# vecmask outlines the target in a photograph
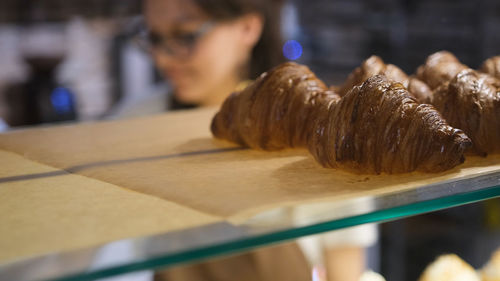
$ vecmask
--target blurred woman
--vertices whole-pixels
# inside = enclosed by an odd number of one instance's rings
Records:
[[[146,0],[144,10],[148,30],[143,38],[143,42],[150,52],[159,71],[170,83],[173,89],[172,99],[170,109],[193,107],[220,106],[226,97],[234,91],[242,89],[257,76],[282,62],[279,22],[280,4],[272,1],[257,0]],[[155,274],[155,280],[270,280],[310,280],[310,269],[304,256],[296,244],[286,244],[266,248],[236,256],[184,267],[177,267]]]
[[[173,90],[169,109],[192,107],[220,106],[229,93],[242,89],[261,74],[284,61],[281,51],[282,42],[280,32],[280,1],[255,0],[145,0],[144,12],[147,28],[142,37],[142,43],[150,52],[159,71],[170,84]],[[155,275],[155,280],[311,280],[311,269],[305,257],[295,242],[261,249],[237,256],[184,267],[176,267]],[[363,267],[363,259],[360,247],[351,247],[347,249],[335,247],[326,252],[328,267],[332,268],[330,280],[356,281]],[[345,268],[345,264],[352,265]]]
[[[145,34],[143,41],[151,53],[157,67],[161,73],[170,83],[173,89],[173,101],[170,108],[181,108],[187,106],[219,106],[230,93],[245,86],[248,80],[254,79],[263,72],[282,62],[279,20],[280,4],[275,1],[251,0],[146,0],[144,8],[144,12],[148,30]]]

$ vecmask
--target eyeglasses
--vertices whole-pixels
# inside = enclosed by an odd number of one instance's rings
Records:
[[[209,21],[204,23],[196,30],[189,32],[184,32],[167,36],[159,34],[149,30],[143,24],[143,28],[136,34],[134,41],[144,50],[148,52],[161,51],[169,55],[180,57],[187,57],[191,55],[200,38],[201,38],[214,28],[215,22]]]

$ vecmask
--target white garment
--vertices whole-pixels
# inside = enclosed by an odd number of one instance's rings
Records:
[[[299,206],[278,208],[264,212],[254,216],[245,222],[245,225],[259,229],[265,232],[266,229],[287,228],[291,225],[296,227],[307,226],[342,218],[355,214],[367,213],[373,210],[372,200],[368,198],[361,198],[354,201],[320,202],[305,204]],[[369,247],[375,244],[378,238],[377,226],[374,224],[364,224],[300,238],[297,241],[299,245],[311,266],[324,265],[323,256],[324,249],[331,248],[349,246],[356,246],[364,248]]]
[[[125,262],[136,256],[137,252],[139,251],[137,245],[130,241],[125,240],[117,242],[108,244],[100,249],[96,254],[89,269],[89,271],[95,270],[99,268],[104,268],[113,264],[120,264],[120,262]],[[143,270],[111,277],[99,279],[96,281],[148,281],[153,280],[153,274],[154,274],[152,270]],[[112,263],[109,261],[113,261]]]
[[[144,90],[142,96],[133,97],[122,100],[111,112],[108,117],[110,119],[117,119],[132,118],[162,113],[166,111],[168,107],[168,87],[164,84],[160,84],[150,89]]]
[[[323,255],[324,249],[331,249],[336,247],[355,246],[365,248],[374,245],[378,238],[377,228],[375,224],[364,224],[319,234],[298,239],[298,243],[311,265],[324,265]],[[358,199],[359,202],[345,201],[336,202],[332,203],[328,202],[324,202],[299,206],[293,209],[294,215],[295,225],[307,225],[330,220],[333,218],[340,218],[351,215],[354,211],[364,213],[372,211],[372,201],[367,199]]]

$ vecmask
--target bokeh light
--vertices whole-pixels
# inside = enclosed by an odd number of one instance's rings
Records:
[[[283,46],[283,54],[287,59],[292,60],[296,60],[301,57],[302,53],[303,50],[301,45],[298,41],[294,40],[287,40]]]
[[[72,94],[67,88],[63,87],[58,87],[53,90],[50,97],[51,101],[51,102],[56,112],[62,114],[68,113],[72,111],[73,109],[73,99]]]

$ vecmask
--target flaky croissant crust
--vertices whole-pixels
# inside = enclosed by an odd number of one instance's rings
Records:
[[[433,94],[431,103],[438,109],[450,125],[461,129],[472,139],[473,143],[472,151],[480,155],[486,156],[486,154],[500,152],[500,81],[492,76],[469,69],[465,69],[460,72],[450,81],[441,85]]]
[[[310,124],[315,117],[315,112],[318,104],[333,102],[339,99],[338,95],[328,90],[325,84],[320,80],[305,66],[289,62],[281,65],[263,74],[252,84],[241,92],[234,93],[227,98],[223,104],[221,109],[213,119],[211,127],[212,132],[216,137],[229,140],[249,147],[267,150],[275,150],[287,147],[306,147],[310,131]]]
[[[364,173],[399,173],[417,170],[429,172],[437,172],[449,169],[463,162],[463,152],[470,144],[470,140],[461,131],[448,126],[435,109],[429,105],[420,105],[401,84],[389,80],[380,74],[370,78],[360,86],[355,87],[341,98],[327,88],[307,67],[292,63],[285,63],[260,76],[253,84],[241,92],[232,94],[224,103],[221,109],[213,119],[211,128],[214,136],[236,142],[249,147],[267,150],[273,150],[288,147],[307,147],[315,158],[325,167],[336,167]]]
[[[480,72],[481,71],[499,79],[500,79],[500,56],[494,56],[484,61],[480,68]]]
[[[431,89],[435,89],[444,83],[450,80],[461,71],[467,69],[468,67],[460,62],[453,54],[447,51],[441,51],[435,53],[431,55],[426,59],[425,63],[418,68],[416,74],[418,78],[426,83]]]
[[[338,90],[340,96],[343,96],[355,86],[358,86],[369,78],[375,75],[383,75],[393,81],[402,83],[417,100],[422,103],[426,103],[429,99],[432,93],[430,88],[422,81],[415,77],[410,77],[402,70],[398,67],[392,64],[385,64],[383,60],[378,56],[372,55],[350,73],[344,84]]]

